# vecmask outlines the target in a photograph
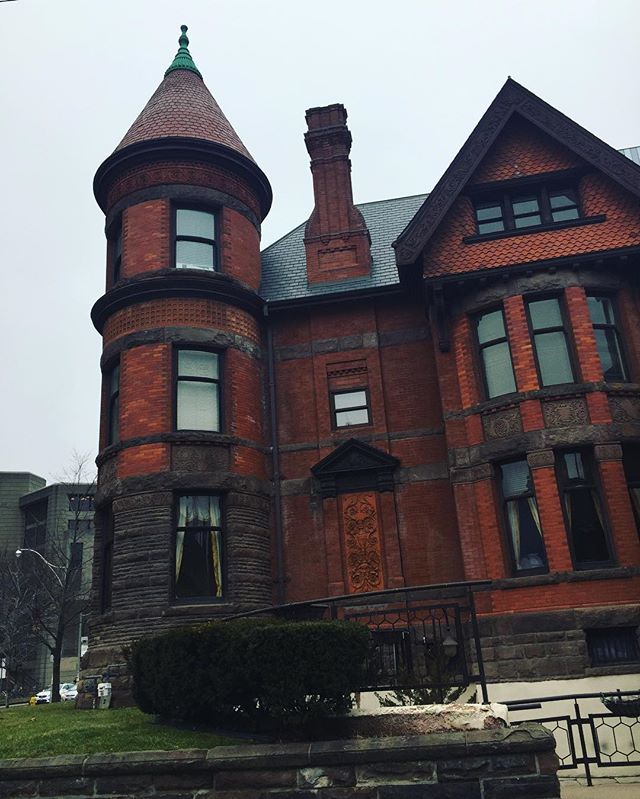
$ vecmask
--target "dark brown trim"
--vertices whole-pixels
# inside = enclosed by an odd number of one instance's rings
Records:
[[[509,120],[516,114],[528,121],[564,145],[598,170],[635,195],[640,197],[640,167],[629,159],[513,80],[509,77],[504,85],[435,187],[411,221],[393,244],[398,267],[409,266],[415,262],[440,223],[473,174],[476,169]]]
[[[217,432],[199,431],[175,431],[168,433],[162,433],[126,439],[120,441],[116,444],[103,448],[96,458],[96,464],[98,468],[122,450],[148,444],[166,443],[173,444],[198,444],[228,448],[232,446],[245,446],[266,454],[270,452],[269,448],[255,441]]]
[[[518,190],[522,188],[538,188],[542,185],[570,183],[575,183],[582,177],[594,171],[591,167],[581,166],[551,172],[541,173],[519,177],[481,183],[466,184],[459,194],[474,198],[478,195],[490,194],[494,192]]]
[[[171,160],[204,161],[229,168],[246,180],[255,192],[260,204],[262,219],[266,217],[272,202],[272,191],[267,177],[252,160],[232,149],[221,144],[188,137],[166,137],[166,138],[136,143],[115,152],[104,161],[98,169],[94,178],[94,194],[101,209],[106,213],[108,192],[114,182],[123,171],[139,166],[163,160]]]
[[[257,294],[243,286],[228,276],[219,273],[200,270],[172,269],[134,278],[124,281],[97,300],[92,309],[91,316],[94,325],[100,334],[107,319],[118,310],[147,301],[177,297],[196,297],[217,300],[245,310],[258,319],[262,318],[264,302]]]
[[[533,226],[527,228],[511,229],[493,233],[481,234],[475,234],[462,238],[463,244],[473,244],[493,240],[558,230],[568,228],[572,228],[590,224],[605,222],[608,217],[604,214],[587,217],[582,217],[572,220],[561,222],[554,222]]]
[[[144,346],[150,344],[165,343],[186,348],[191,344],[193,349],[201,348],[219,352],[228,349],[235,349],[257,360],[262,360],[262,349],[247,338],[220,328],[166,327],[137,331],[120,336],[105,347],[100,362],[100,367],[103,372],[109,369],[123,351],[139,346]]]
[[[618,266],[620,261],[640,257],[640,247],[635,246],[587,253],[581,253],[549,259],[515,264],[511,264],[500,267],[488,267],[476,269],[472,271],[452,274],[424,275],[423,281],[427,282],[432,291],[440,285],[455,283],[458,289],[462,283],[474,281],[486,282],[490,280],[502,280],[509,276],[558,269],[568,267],[574,269],[585,268],[591,266]]]

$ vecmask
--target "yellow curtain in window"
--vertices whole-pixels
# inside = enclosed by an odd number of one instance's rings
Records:
[[[518,506],[518,501],[507,501],[507,512],[509,524],[511,532],[512,542],[516,568],[519,568],[520,560],[520,524]]]
[[[221,552],[220,530],[210,530],[213,573],[215,581],[215,597],[222,597],[222,575]]]
[[[181,568],[183,555],[184,545],[184,530],[178,530],[176,537],[176,546],[175,569],[175,578],[177,583],[179,577]]]

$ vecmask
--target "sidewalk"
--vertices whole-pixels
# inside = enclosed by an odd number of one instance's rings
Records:
[[[637,799],[640,795],[640,783],[617,783],[613,780],[594,780],[594,785],[590,787],[580,784],[574,780],[560,779],[562,799]]]

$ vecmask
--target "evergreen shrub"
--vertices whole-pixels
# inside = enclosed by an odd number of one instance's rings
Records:
[[[242,727],[248,722],[268,719],[280,723],[347,711],[351,706],[351,696],[364,681],[369,644],[369,631],[364,625],[340,621],[286,622],[271,620],[241,619],[179,629],[139,640],[131,647],[130,664],[134,680],[134,698],[142,711],[170,719],[206,722]]]

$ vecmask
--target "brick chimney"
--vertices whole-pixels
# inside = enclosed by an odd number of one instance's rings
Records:
[[[351,163],[349,159],[352,137],[346,125],[347,113],[342,104],[333,104],[328,106],[313,108],[306,111],[308,130],[305,134],[305,143],[311,158],[315,206],[306,226],[304,243],[306,251],[307,276],[309,283],[332,281],[368,275],[371,269],[370,236],[362,215],[353,203],[351,176]]]

